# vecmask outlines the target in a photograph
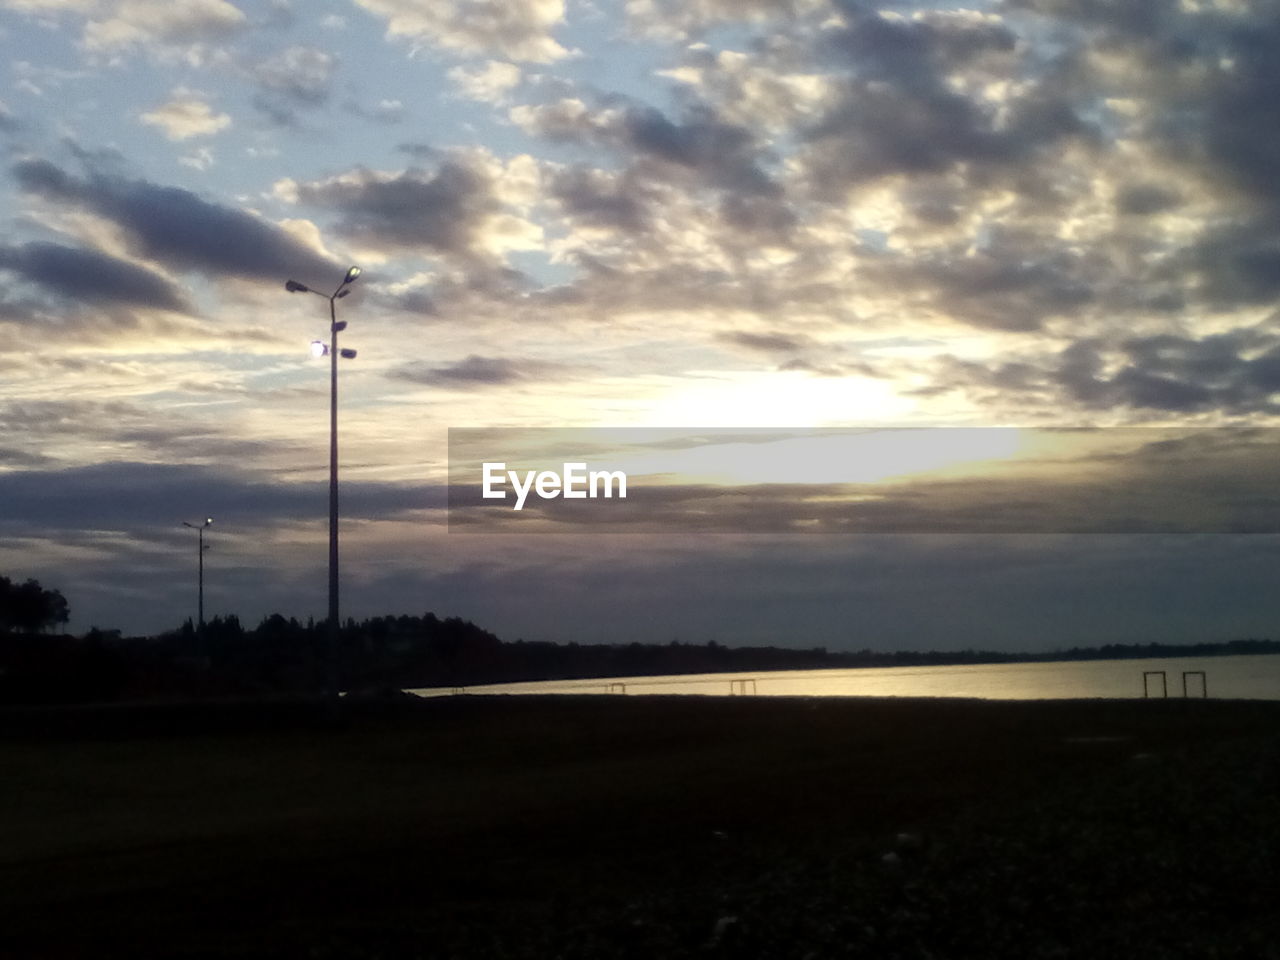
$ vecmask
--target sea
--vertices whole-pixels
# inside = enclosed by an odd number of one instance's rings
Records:
[[[936,697],[1023,700],[1112,698],[1196,698],[1280,700],[1280,654],[1134,659],[1082,660],[1069,661],[744,672],[545,681],[454,687],[419,688],[406,691],[420,696],[565,694],[847,697]]]

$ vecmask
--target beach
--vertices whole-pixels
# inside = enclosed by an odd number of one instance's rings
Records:
[[[0,800],[0,954],[27,957],[1072,957],[1279,956],[1274,908],[1280,836],[1280,702],[1210,700],[1001,702],[940,699],[460,696],[346,703],[336,720],[317,703],[235,704],[7,711],[0,718],[0,757],[6,784]]]

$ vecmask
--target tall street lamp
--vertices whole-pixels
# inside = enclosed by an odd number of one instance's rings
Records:
[[[311,292],[328,300],[331,320],[331,342],[313,341],[310,347],[314,356],[320,357],[329,354],[331,361],[329,525],[328,640],[328,679],[329,695],[336,700],[339,693],[338,662],[339,605],[338,463],[338,419],[337,360],[339,355],[347,359],[354,359],[357,351],[348,349],[338,350],[338,334],[348,326],[345,321],[339,322],[336,318],[336,301],[348,295],[350,286],[362,273],[358,266],[351,266],[337,289],[329,296],[293,280],[288,280],[284,287],[291,293]]]
[[[207,548],[203,541],[203,535],[206,528],[212,524],[213,518],[206,518],[201,526],[183,521],[183,526],[197,530],[198,534],[198,630],[202,635],[204,628],[203,577],[203,555]]]

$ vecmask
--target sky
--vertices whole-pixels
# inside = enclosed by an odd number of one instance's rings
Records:
[[[447,525],[448,429],[461,428],[1159,427],[1170,430],[1271,427],[1280,412],[1280,191],[1280,4],[1217,0],[1020,0],[970,5],[799,0],[0,0],[0,573],[62,590],[77,633],[96,625],[138,635],[174,628],[195,611],[196,524],[208,516],[205,609],[253,624],[269,613],[322,618],[326,605],[329,366],[307,344],[328,337],[328,304],[284,289],[289,278],[331,294],[354,263],[364,272],[337,306],[354,359],[340,361],[343,617],[431,611],[468,618],[508,639],[766,644],[839,649],[1020,649],[1277,636],[1277,537],[1204,523],[1187,532],[1090,534],[969,528],[812,535],[770,527],[469,536]],[[1201,459],[1226,468],[1182,478],[1202,486],[1272,478],[1253,460],[1209,443]],[[1266,501],[1276,486],[1258,481],[1248,495]]]

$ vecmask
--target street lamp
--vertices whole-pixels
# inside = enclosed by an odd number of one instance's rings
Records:
[[[183,526],[198,530],[198,632],[203,633],[204,627],[203,581],[203,555],[207,548],[203,541],[203,535],[206,528],[212,524],[213,518],[206,518],[202,525],[196,525],[183,520]]]
[[[361,271],[358,266],[351,266],[337,289],[329,296],[291,279],[284,286],[290,293],[309,292],[327,299],[329,303],[331,323],[329,343],[311,341],[311,353],[318,358],[329,354],[331,362],[330,439],[328,625],[329,694],[336,700],[339,694],[338,660],[339,604],[338,466],[337,391],[337,360],[339,356],[348,359],[354,359],[357,351],[337,348],[338,333],[346,328],[347,324],[336,320],[336,301],[349,294],[348,286],[359,277]]]

